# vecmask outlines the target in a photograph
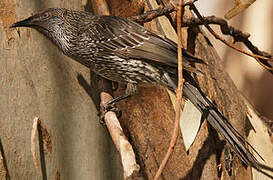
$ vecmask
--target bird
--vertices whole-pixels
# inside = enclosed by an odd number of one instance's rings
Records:
[[[145,28],[132,20],[115,16],[97,15],[88,12],[73,10],[62,8],[50,8],[11,25],[11,28],[20,27],[27,27],[35,29],[44,35],[49,39],[65,54],[90,69],[97,74],[105,78],[119,83],[126,84],[127,87],[124,95],[116,98],[108,104],[115,102],[133,95],[137,92],[138,88],[142,86],[159,86],[167,88],[174,92],[177,88],[178,76],[177,65],[177,43],[165,37]],[[183,96],[192,102],[197,109],[202,113],[206,113],[206,119],[217,132],[220,133],[238,155],[244,164],[251,166],[260,171],[263,169],[269,169],[271,168],[259,162],[248,148],[252,148],[259,156],[259,154],[234,127],[228,119],[218,110],[216,106],[202,91],[193,77],[195,63],[202,63],[204,62],[184,49],[182,49],[183,59],[183,77],[185,80],[183,88]]]

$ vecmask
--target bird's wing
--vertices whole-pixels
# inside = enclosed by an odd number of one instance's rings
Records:
[[[134,22],[129,20],[118,17],[112,16],[92,16],[96,19],[90,19],[90,24],[80,31],[86,36],[87,39],[91,39],[93,43],[95,43],[96,47],[103,50],[103,52],[113,53],[124,58],[140,59],[155,62],[160,64],[167,65],[175,67],[177,66],[177,45],[172,41],[166,38],[160,36],[148,30]],[[183,55],[186,56],[189,62],[198,62],[197,58],[196,58],[189,53],[183,50]]]

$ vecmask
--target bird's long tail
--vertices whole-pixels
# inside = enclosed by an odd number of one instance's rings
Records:
[[[268,174],[262,171],[262,169],[266,169],[272,171],[273,169],[260,163],[254,156],[252,152],[247,148],[247,144],[256,153],[262,158],[258,153],[246,140],[233,126],[229,120],[225,118],[223,114],[217,109],[215,105],[200,89],[191,76],[187,73],[184,74],[185,81],[183,89],[183,95],[191,101],[202,113],[206,113],[207,120],[215,130],[222,135],[231,146],[233,150],[237,153],[243,162],[247,165],[251,166],[267,175],[268,176],[273,177]]]

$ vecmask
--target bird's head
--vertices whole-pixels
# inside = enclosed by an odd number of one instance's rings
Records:
[[[28,18],[21,21],[17,22],[10,26],[11,28],[20,27],[29,27],[34,28],[40,31],[50,31],[52,28],[52,26],[56,26],[61,24],[63,23],[63,19],[62,17],[64,10],[65,9],[50,8],[43,12],[33,15]]]
[[[66,26],[71,23],[66,22],[66,14],[69,14],[69,10],[65,9],[57,8],[50,8],[43,12],[34,15],[28,18],[21,21],[17,22],[10,26],[11,28],[20,27],[28,27],[33,28],[37,30],[43,34],[55,43],[61,50],[65,52],[67,50],[68,46],[68,39],[66,30],[67,31],[72,28],[66,28]]]

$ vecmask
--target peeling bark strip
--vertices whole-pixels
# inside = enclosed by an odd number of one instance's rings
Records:
[[[33,121],[33,125],[31,133],[31,149],[33,161],[35,167],[38,173],[41,171],[42,176],[43,180],[46,180],[47,178],[46,166],[45,159],[44,146],[44,142],[48,142],[49,141],[51,143],[50,137],[46,129],[41,126],[41,120],[37,117],[35,117]],[[40,169],[38,166],[38,160],[36,146],[36,142],[35,144],[37,133],[39,137],[38,139],[39,145],[39,153],[41,170]],[[45,144],[48,146],[50,146],[51,149],[52,147],[52,145]],[[42,134],[45,133],[46,130],[47,134],[45,135]],[[52,152],[52,149],[49,150]],[[43,138],[45,137],[46,139]]]
[[[61,180],[61,175],[59,171],[57,169],[55,176],[55,180]]]
[[[53,149],[53,145],[50,134],[49,133],[45,127],[40,124],[41,128],[42,139],[44,144],[45,144],[46,149],[49,154],[52,155]]]
[[[35,117],[33,121],[33,125],[31,133],[31,149],[33,161],[35,167],[38,173],[39,171],[40,173],[40,170],[38,166],[38,159],[36,149],[36,143],[35,143],[38,130],[38,124],[39,118],[37,117]]]
[[[0,169],[0,176],[1,180],[3,178],[6,180],[10,180],[10,177],[8,169],[7,162],[4,151],[3,145],[0,137],[0,159],[1,161],[0,166],[1,164]]]

